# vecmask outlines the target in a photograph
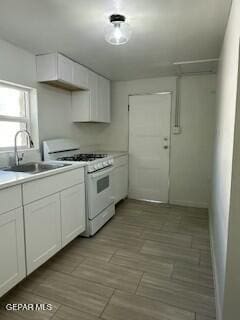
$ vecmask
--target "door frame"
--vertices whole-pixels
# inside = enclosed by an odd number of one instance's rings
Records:
[[[173,117],[172,119],[173,113],[173,91],[159,91],[161,92],[143,93],[129,94],[128,97],[128,153],[130,157],[129,148],[130,134],[130,97],[132,96],[136,96],[155,95],[163,95],[170,94],[171,99],[170,118],[169,140],[169,161],[168,180],[168,202],[159,201],[155,200],[143,199],[133,199],[135,200],[144,201],[152,203],[166,204],[170,204],[170,185],[171,167],[171,163],[172,135],[172,125]],[[130,165],[128,165],[128,190],[129,188],[129,177]]]

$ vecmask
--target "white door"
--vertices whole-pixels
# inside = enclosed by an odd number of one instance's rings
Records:
[[[60,208],[60,194],[55,194],[29,204],[24,207],[25,225],[26,250],[27,264],[27,274],[29,274],[38,267],[46,261],[58,251],[61,249],[61,231]]]
[[[171,93],[165,93],[161,94],[130,96],[129,125],[129,198],[141,199],[164,202],[168,202],[169,174],[169,160],[171,109]]]
[[[23,220],[23,215],[22,208],[19,208],[6,213],[0,215],[0,280],[0,297],[4,294],[19,282],[26,276],[25,261],[24,239]]]
[[[60,193],[61,203],[61,210],[62,232],[62,246],[64,246],[84,231],[85,231],[85,187],[84,183],[77,185],[72,187],[65,190]]]

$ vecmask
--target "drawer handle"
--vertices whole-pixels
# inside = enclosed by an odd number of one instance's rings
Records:
[[[104,214],[103,217],[104,219],[108,214],[108,212]]]

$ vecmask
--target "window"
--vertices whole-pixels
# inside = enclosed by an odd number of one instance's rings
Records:
[[[0,83],[0,150],[11,150],[14,146],[14,137],[17,131],[25,129],[31,132],[30,111],[30,89],[22,87],[4,83]],[[26,149],[28,146],[27,136],[23,134],[18,136],[18,146],[23,149]]]

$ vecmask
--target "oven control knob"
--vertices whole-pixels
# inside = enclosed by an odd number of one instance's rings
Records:
[[[99,169],[103,168],[103,164],[101,163],[99,163],[98,166]]]
[[[98,169],[98,165],[94,165],[94,170],[97,170]]]
[[[104,166],[107,166],[108,164],[107,160],[106,162],[105,160],[103,163]]]
[[[89,172],[93,172],[94,170],[94,166],[89,166],[88,169]]]

